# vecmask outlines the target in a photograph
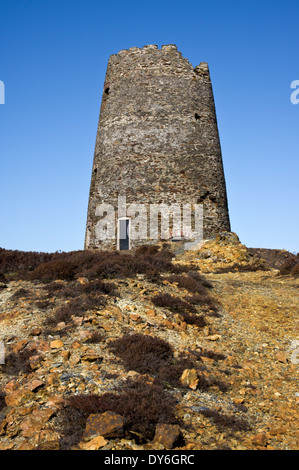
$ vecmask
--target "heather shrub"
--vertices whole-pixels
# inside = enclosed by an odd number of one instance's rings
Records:
[[[183,300],[178,297],[166,293],[164,294],[159,294],[151,299],[155,306],[161,307],[168,308],[171,312],[179,314],[183,319],[186,323],[198,326],[198,327],[202,327],[206,326],[206,322],[203,316],[196,314],[197,311],[194,305]]]
[[[108,346],[116,356],[121,359],[124,367],[127,371],[133,370],[141,374],[150,374],[154,379],[154,383],[163,387],[171,387],[184,388],[180,380],[181,376],[185,369],[195,369],[201,372],[202,366],[197,364],[197,360],[202,361],[200,356],[192,360],[188,357],[173,358],[173,348],[162,339],[146,335],[136,334],[131,335],[126,335],[110,342]],[[198,388],[202,390],[207,390],[214,385],[224,392],[228,389],[225,383],[212,377],[206,377],[198,373]]]
[[[201,357],[205,357],[213,359],[215,361],[223,360],[227,357],[226,356],[220,353],[215,353],[214,351],[203,349],[205,348],[201,348],[200,351],[193,350],[189,349],[188,351],[191,355],[197,357],[195,358],[201,359]]]
[[[90,282],[82,286],[82,292],[88,293],[98,293],[108,295],[117,295],[117,287],[114,283],[108,282],[104,282],[100,280],[96,280],[92,282]]]
[[[6,396],[5,392],[0,390],[0,413],[2,409],[6,406],[5,397]],[[1,416],[0,419],[1,421]]]
[[[295,276],[299,275],[299,261],[292,269],[291,274]]]
[[[159,307],[171,309],[170,310],[175,313],[180,313],[188,311],[191,312],[196,312],[196,308],[192,305],[176,296],[168,294],[169,293],[160,293],[155,296],[151,299],[154,304],[155,305]]]
[[[96,344],[102,342],[104,337],[102,333],[97,331],[96,331],[92,333],[91,337],[86,340],[86,343],[92,344]]]
[[[133,370],[142,374],[151,373],[156,373],[162,363],[172,358],[173,351],[170,345],[160,338],[139,334],[134,334],[130,335],[127,335],[112,341],[109,344],[109,349],[111,349],[115,355],[121,358],[124,366],[126,370]]]
[[[192,278],[199,283],[200,283],[205,287],[209,288],[213,288],[213,286],[210,281],[209,281],[201,274],[197,271],[189,271],[188,270],[187,275]]]
[[[74,395],[65,399],[65,405],[60,415],[63,433],[63,437],[61,441],[61,450],[69,449],[80,441],[85,428],[87,418],[90,414],[101,413],[108,411],[112,411],[124,417],[124,430],[128,438],[132,432],[135,440],[139,434],[141,441],[153,440],[156,424],[159,423],[176,424],[178,421],[175,415],[175,408],[176,402],[174,398],[165,391],[160,386],[155,384],[149,385],[141,381],[128,381],[125,387],[119,389],[114,392],[109,392],[102,395]]]
[[[165,245],[160,249],[154,246],[139,248],[135,252],[103,251],[97,252],[83,251],[76,251],[65,253],[45,253],[23,252],[0,249],[0,271],[3,273],[13,273],[14,278],[38,280],[45,282],[50,282],[57,279],[72,280],[82,276],[86,277],[90,280],[97,279],[106,279],[134,277],[138,274],[147,274],[154,271],[178,273],[184,271],[184,267],[175,266],[171,261],[173,255]]]
[[[205,409],[201,409],[203,410],[199,410],[201,414],[207,417],[212,419],[215,424],[220,432],[227,431],[227,429],[234,432],[241,431],[247,431],[251,430],[251,426],[249,424],[245,419],[241,418],[231,415],[222,414],[215,410]]]
[[[20,272],[25,275],[27,272],[32,271],[41,264],[65,255],[61,253],[53,253],[25,252],[17,250],[7,250],[0,247],[0,271],[4,273],[13,273]]]
[[[52,304],[49,300],[40,300],[35,303],[36,307],[37,307],[42,310],[44,310],[53,305]]]
[[[104,282],[100,280],[97,280],[86,283],[88,284],[81,284],[76,281],[72,281],[65,285],[60,283],[55,282],[51,282],[45,285],[43,289],[47,291],[49,295],[53,295],[57,297],[67,298],[71,298],[78,297],[82,295],[92,295],[99,294],[106,295],[117,296],[117,286],[113,283],[108,282]]]
[[[73,280],[76,273],[76,268],[77,268],[76,264],[71,261],[62,259],[63,260],[53,260],[43,264],[34,269],[30,276],[31,279],[37,279],[43,281],[51,281],[56,279],[69,280]]]
[[[159,246],[155,245],[144,245],[140,246],[135,249],[135,256],[138,257],[142,257],[146,255],[162,259],[171,260],[174,256],[174,254],[170,251],[169,247],[170,246],[166,243],[162,245],[161,250]]]
[[[217,310],[218,308],[217,302],[213,298],[206,294],[200,294],[196,293],[191,296],[185,297],[185,301],[190,304],[196,306],[203,307],[207,307],[212,310]]]
[[[206,292],[205,286],[201,280],[200,281],[194,277],[193,276],[175,275],[176,274],[169,276],[168,279],[170,282],[177,283],[178,287],[188,290],[189,292],[203,294]]]
[[[14,299],[27,298],[31,294],[29,290],[28,289],[20,288],[13,294],[11,298]]]
[[[101,295],[94,294],[90,295],[81,296],[71,299],[69,303],[57,309],[54,314],[46,318],[45,325],[54,326],[61,322],[67,323],[72,322],[71,316],[83,316],[87,311],[92,309],[96,309],[105,305],[106,301],[105,297]]]
[[[30,364],[30,358],[38,354],[37,349],[24,349],[16,353],[11,351],[5,358],[5,364],[0,365],[0,369],[4,374],[11,375],[17,375],[21,373],[27,373],[32,371]]]
[[[298,274],[299,270],[299,261],[297,257],[293,257],[288,259],[281,265],[279,273],[281,275],[285,275]]]
[[[145,276],[147,281],[158,284],[160,284],[162,280],[162,278],[160,274],[160,272],[155,269],[152,270],[147,272]]]

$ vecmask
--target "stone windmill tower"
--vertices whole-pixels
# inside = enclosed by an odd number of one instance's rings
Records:
[[[108,248],[127,249],[140,244],[156,242],[148,216],[156,206],[188,207],[202,208],[202,238],[210,238],[223,231],[230,231],[225,181],[212,87],[207,63],[202,63],[194,68],[187,59],[182,56],[175,45],[166,45],[159,48],[155,45],[149,45],[142,48],[130,48],[110,57],[108,64],[103,92],[95,149],[90,191],[85,243],[85,249],[95,250]],[[158,215],[158,228],[155,233],[157,239],[161,238],[161,217]],[[195,216],[191,209],[193,224]],[[136,219],[139,225],[136,230]]]

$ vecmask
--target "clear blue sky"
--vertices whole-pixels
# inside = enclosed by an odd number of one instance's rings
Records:
[[[298,234],[299,106],[291,103],[291,82],[299,79],[298,45],[299,41],[299,1],[164,0],[104,2],[100,0],[0,0],[0,79],[5,85],[5,104],[0,106],[0,248],[52,252],[57,250],[68,251],[83,248],[91,171],[102,89],[109,56],[123,49],[150,44],[176,44],[184,56],[195,66],[203,60],[209,63],[215,99],[225,172],[232,229],[248,247],[276,248],[299,252]]]

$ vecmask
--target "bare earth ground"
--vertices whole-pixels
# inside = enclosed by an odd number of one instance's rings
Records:
[[[39,308],[36,301],[44,295],[42,284],[26,281],[13,281],[8,284],[8,288],[0,290],[0,339],[8,350],[18,353],[29,347],[37,349],[36,361],[28,371],[12,376],[0,371],[0,449],[25,450],[40,448],[59,449],[62,431],[59,413],[65,397],[71,394],[104,393],[139,375],[136,371],[128,371],[106,346],[110,340],[126,334],[139,333],[159,337],[170,343],[176,355],[205,350],[213,354],[201,358],[204,376],[219,379],[227,385],[227,391],[215,386],[203,391],[192,382],[183,390],[174,388],[169,392],[177,398],[176,415],[184,421],[180,426],[181,439],[173,444],[173,449],[206,450],[222,449],[245,450],[263,449],[272,450],[297,450],[299,445],[298,416],[299,390],[298,386],[299,348],[298,316],[299,306],[299,278],[294,276],[279,276],[277,270],[271,269],[261,271],[216,273],[219,268],[236,263],[247,264],[252,261],[245,246],[237,244],[227,245],[210,244],[177,258],[177,263],[188,263],[193,268],[199,269],[212,284],[210,295],[218,301],[220,316],[206,316],[208,325],[203,328],[187,324],[164,308],[154,306],[151,299],[156,293],[165,292],[186,297],[189,293],[165,278],[161,286],[148,281],[142,277],[115,281],[121,295],[117,300],[111,298],[105,307],[90,311],[82,318],[76,318],[76,329],[69,334],[63,334],[63,324],[55,335],[43,335],[43,322],[46,316],[63,301],[53,297],[47,310]],[[89,442],[85,440],[75,445],[74,449],[133,450],[148,450],[168,448],[155,440],[147,440],[132,434]],[[87,340],[93,331],[102,331],[103,341],[90,345]],[[21,288],[31,291],[30,295],[15,300],[12,295]]]

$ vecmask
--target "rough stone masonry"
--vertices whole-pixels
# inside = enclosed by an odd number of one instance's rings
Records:
[[[127,206],[141,203],[149,215],[152,205],[201,205],[203,214],[203,238],[213,238],[217,233],[230,230],[226,187],[213,93],[208,66],[204,61],[195,67],[178,51],[176,45],[164,45],[159,49],[155,44],[142,47],[123,50],[109,58],[103,91],[92,172],[86,229],[85,248],[90,250],[109,249],[128,249],[140,244],[156,242],[150,236],[149,220],[145,222],[146,239],[132,236],[134,216],[128,209],[119,211],[119,196],[125,197]],[[115,237],[103,237],[103,220],[110,220],[110,235],[115,229]],[[120,221],[125,221],[126,240],[122,242]],[[107,214],[112,207],[115,212]],[[159,217],[159,230],[162,223]],[[158,238],[163,238],[159,231]]]

